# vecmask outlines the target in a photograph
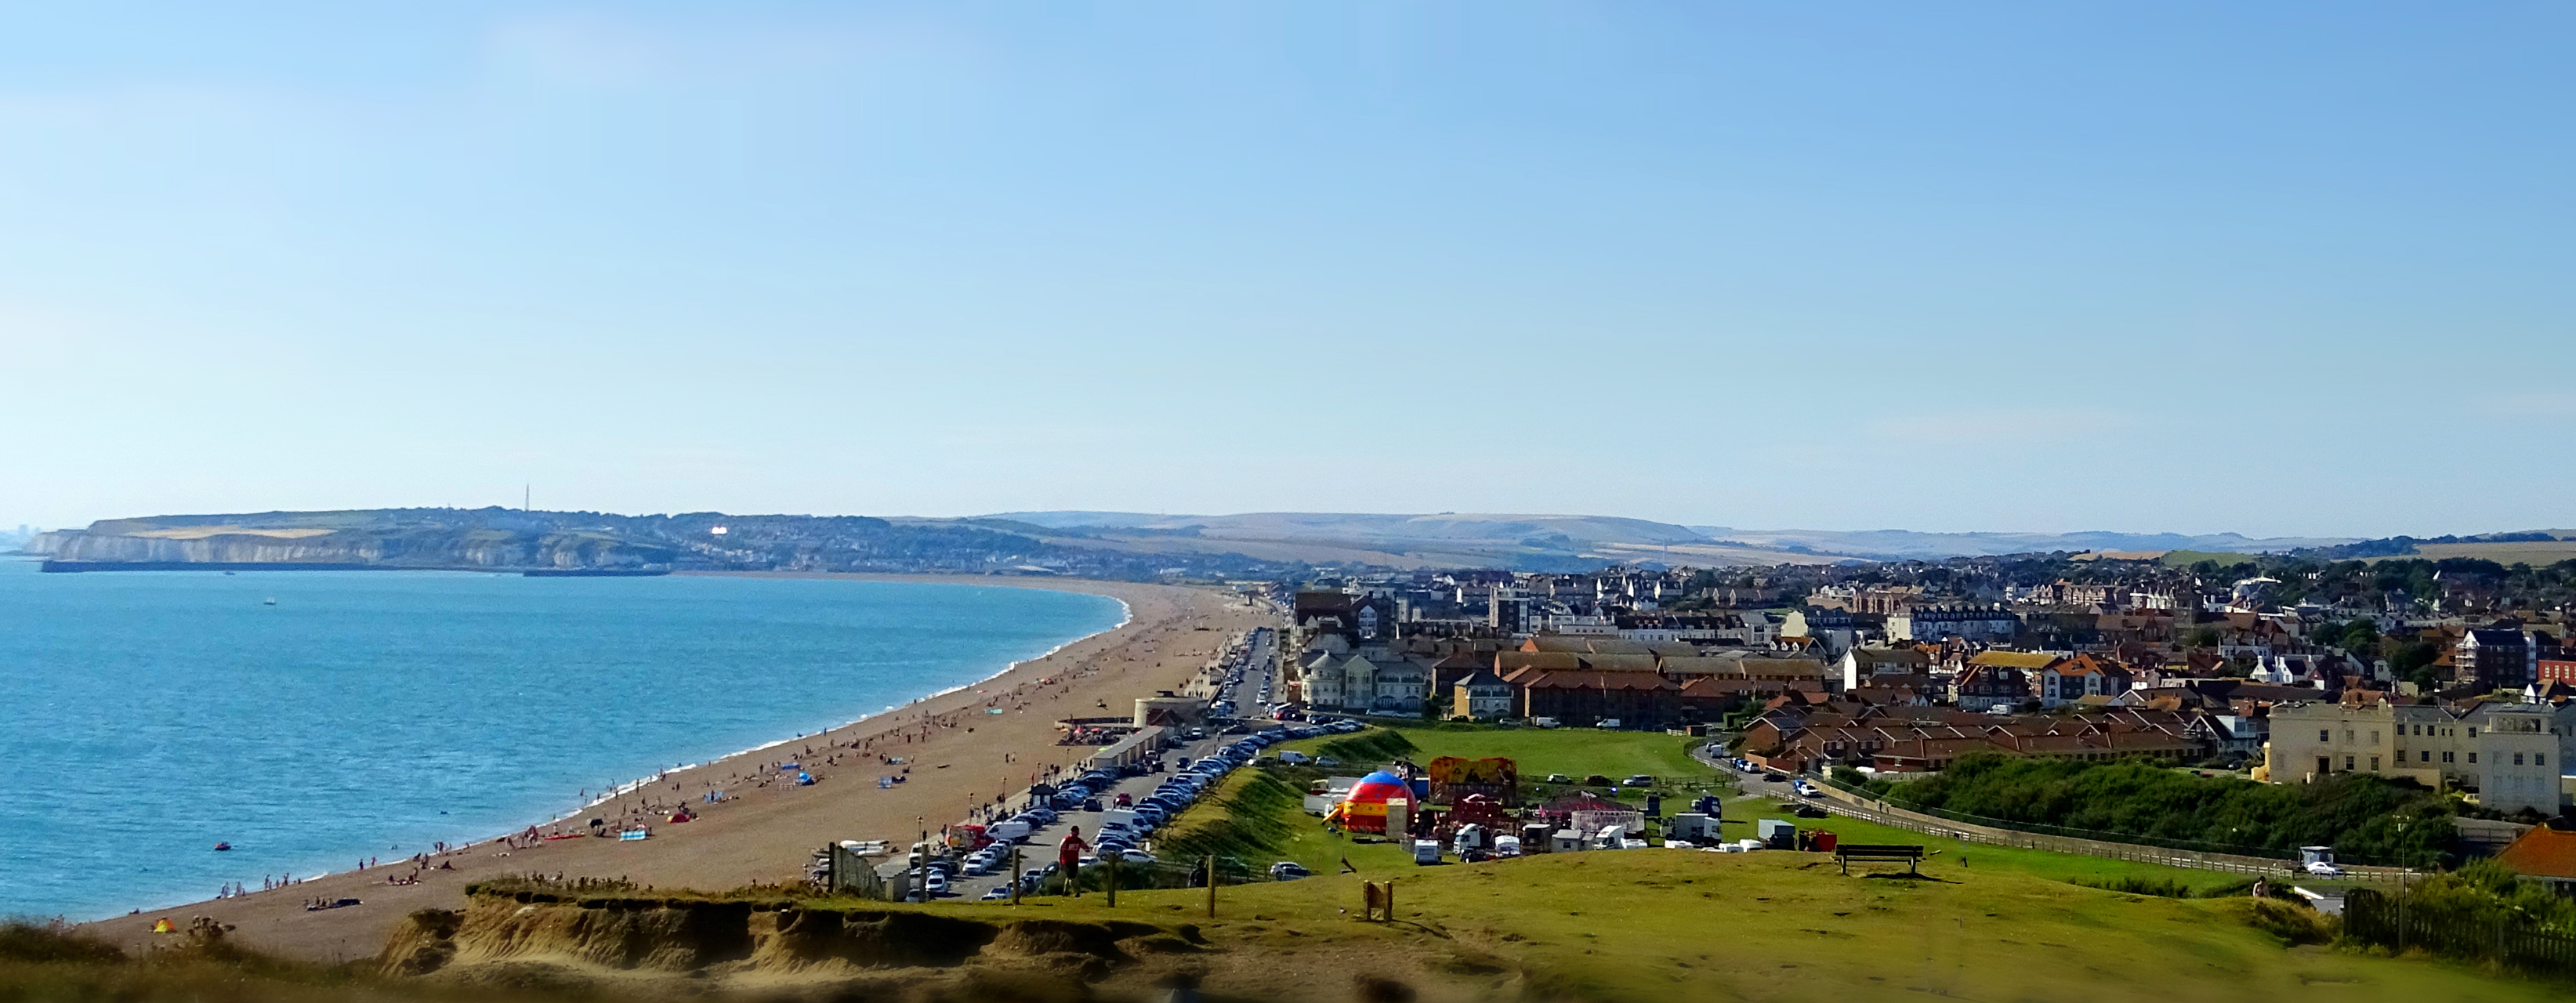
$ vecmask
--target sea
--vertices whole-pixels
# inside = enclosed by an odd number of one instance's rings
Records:
[[[207,899],[228,883],[349,870],[363,857],[400,858],[444,842],[486,839],[571,813],[602,792],[673,767],[812,734],[937,692],[968,685],[1123,621],[1125,606],[1107,596],[961,584],[732,577],[539,578],[468,572],[132,572],[40,574],[36,562],[0,558],[0,915],[83,920]]]

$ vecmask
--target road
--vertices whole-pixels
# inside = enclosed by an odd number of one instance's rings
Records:
[[[1261,694],[1275,674],[1278,635],[1274,629],[1256,629],[1243,652],[1226,663],[1216,692],[1220,700],[1230,700],[1238,714],[1259,714]],[[1104,809],[1114,807],[1117,793],[1126,793],[1140,801],[1180,767],[1184,758],[1193,762],[1258,727],[1219,727],[1212,721],[1207,737],[1164,752],[1161,770],[1119,779],[1099,796]],[[1087,843],[1100,831],[1101,812],[1075,810],[1062,812],[1054,823],[1031,833],[1022,847],[1022,869],[1039,870],[1055,860],[1061,840],[1077,826]],[[975,901],[990,890],[1005,885],[1011,873],[1007,862],[997,872],[980,876],[954,875],[944,901]],[[898,856],[879,867],[891,880],[901,877],[904,860]],[[1024,793],[1020,804],[1028,803]]]

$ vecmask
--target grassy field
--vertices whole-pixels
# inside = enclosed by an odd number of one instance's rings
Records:
[[[2237,888],[2250,880],[2244,876],[2227,872],[2198,870],[2077,855],[1967,843],[1836,815],[1826,819],[1800,819],[1777,809],[1778,799],[1758,796],[1729,801],[1721,828],[1726,839],[1753,838],[1756,818],[1778,818],[1794,821],[1803,828],[1834,832],[1843,842],[1923,845],[1932,856],[1923,867],[1923,874],[1960,880],[1981,872],[2010,873],[2057,881],[2101,883],[2129,879],[2157,883],[2172,882],[2201,894]]]
[[[1654,732],[1511,728],[1456,723],[1379,725],[1401,736],[1418,749],[1413,758],[1420,763],[1441,755],[1468,758],[1504,757],[1513,759],[1525,780],[1559,772],[1578,779],[1593,773],[1616,780],[1632,774],[1647,774],[1662,778],[1715,778],[1715,771],[1689,757],[1687,750],[1693,742],[1704,741]],[[1278,748],[1310,752],[1342,736],[1328,736],[1281,744]]]
[[[1113,913],[1098,898],[990,908],[1071,920],[1115,917],[1193,923],[1228,953],[1249,953],[1277,968],[1276,998],[1343,998],[1353,970],[1375,972],[1420,988],[1424,999],[1777,1000],[1919,999],[1925,994],[1992,1000],[2174,1001],[2178,1000],[2497,1001],[2558,999],[2547,985],[2485,977],[2430,963],[2296,947],[2248,922],[2251,900],[2176,900],[2084,889],[2002,866],[1999,853],[1994,867],[1936,866],[1926,880],[1839,875],[1822,855],[1781,852],[1734,854],[1657,850],[1568,854],[1221,889],[1218,920],[1202,918],[1203,892],[1133,892]],[[1360,880],[1392,877],[1399,888],[1397,923],[1359,923]]]
[[[2542,566],[2576,558],[2576,540],[2481,542],[2443,544],[2421,543],[2417,545],[2418,554],[2403,556],[2408,558],[2434,560],[2459,557],[2485,559],[2508,565],[2519,563]]]

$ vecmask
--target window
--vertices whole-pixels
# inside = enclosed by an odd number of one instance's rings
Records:
[[[2421,753],[2421,762],[2430,762],[2433,754],[2428,750]]]
[[[2455,753],[2452,751],[2442,751],[2442,762],[2448,763],[2455,762]]]
[[[2473,738],[2477,737],[2478,728],[2474,726],[2470,726],[2468,729],[2468,737]]]
[[[2375,745],[2380,742],[2380,733],[2377,729],[2370,732],[2370,742]]]
[[[2328,729],[2321,729],[2319,743],[2327,743],[2332,741],[2331,731]]]
[[[2370,759],[2370,769],[2375,772],[2381,770],[2381,757],[2373,755]]]
[[[2516,752],[2513,756],[2513,765],[2519,766],[2524,764],[2524,754]]]
[[[2478,753],[2472,751],[2467,754],[2467,762],[2473,764],[2478,763]]]
[[[2354,769],[2354,757],[2347,754],[2344,758],[2344,768],[2348,771]]]

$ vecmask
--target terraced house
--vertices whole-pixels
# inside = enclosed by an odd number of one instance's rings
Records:
[[[2367,772],[2410,778],[2429,787],[2475,791],[2481,806],[2510,813],[2527,808],[2542,815],[2555,814],[2568,800],[2568,772],[2576,754],[2576,701],[2535,704],[2489,702],[2394,704],[2379,694],[2348,691],[2343,701],[2286,702],[2272,707],[2267,766],[2272,782],[2308,782],[2343,772]]]

